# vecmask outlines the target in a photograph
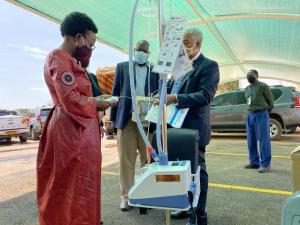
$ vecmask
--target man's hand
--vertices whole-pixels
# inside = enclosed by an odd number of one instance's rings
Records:
[[[166,105],[174,104],[178,102],[177,101],[176,95],[167,95],[167,98]]]
[[[167,95],[166,105],[168,105],[172,104],[177,103],[177,99],[175,95]],[[160,97],[159,96],[155,96],[153,100],[154,104],[159,104],[160,101]]]

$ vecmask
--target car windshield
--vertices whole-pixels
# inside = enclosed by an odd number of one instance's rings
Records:
[[[11,115],[17,116],[17,112],[13,111],[0,111],[0,116],[4,116]]]

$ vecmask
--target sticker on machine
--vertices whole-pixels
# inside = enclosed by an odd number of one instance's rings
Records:
[[[73,74],[69,72],[66,72],[62,74],[61,79],[62,83],[68,86],[70,86],[74,84],[75,83],[75,79]]]

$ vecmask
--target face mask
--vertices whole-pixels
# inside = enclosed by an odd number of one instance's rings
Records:
[[[77,43],[76,42],[76,47],[73,57],[78,61],[80,61],[82,67],[86,68],[88,66],[92,53],[92,49],[88,48],[85,43],[83,38],[81,37],[83,41],[84,45],[85,46],[79,47]]]
[[[257,80],[256,76],[252,75],[247,75],[247,79],[250,84],[252,84],[256,82]]]
[[[195,45],[189,48],[187,47],[185,47],[185,51],[188,56],[190,57],[194,57],[196,54],[194,47],[195,49]]]
[[[145,62],[146,64],[149,56],[149,54],[147,54],[142,51],[135,51],[134,54],[134,58],[135,62],[136,62],[141,65],[145,64]]]
[[[81,60],[80,63],[81,67],[85,68],[85,70],[88,66],[90,61],[90,59],[86,60]]]

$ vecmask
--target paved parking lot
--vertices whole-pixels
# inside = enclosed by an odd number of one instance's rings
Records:
[[[284,200],[291,194],[291,168],[290,153],[300,142],[300,131],[291,135],[284,135],[281,141],[272,142],[273,157],[272,164],[273,172],[262,175],[255,170],[246,170],[242,168],[247,162],[247,147],[245,135],[227,134],[215,134],[207,150],[207,164],[209,175],[209,192],[207,210],[209,217],[209,225],[276,225],[280,224],[281,211]],[[0,225],[37,225],[37,215],[35,201],[35,160],[38,142],[32,141],[22,145],[16,141],[11,145],[0,143]],[[105,140],[102,145],[103,155],[102,218],[106,225],[119,225],[123,224],[134,225],[153,225],[164,224],[165,219],[163,210],[150,210],[148,215],[139,216],[137,208],[125,213],[119,211],[118,158],[115,140]],[[185,220],[171,221],[175,225],[185,224]]]

